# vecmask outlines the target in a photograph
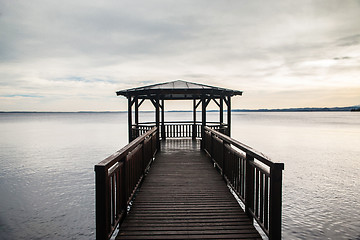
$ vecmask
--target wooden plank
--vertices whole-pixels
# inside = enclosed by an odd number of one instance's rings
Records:
[[[116,239],[261,239],[252,222],[243,211],[231,193],[217,170],[213,167],[212,163],[204,153],[199,150],[199,142],[188,140],[172,140],[168,139],[162,147],[149,172],[135,198],[128,215],[121,226]]]

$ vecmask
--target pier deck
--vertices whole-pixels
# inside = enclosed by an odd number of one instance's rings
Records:
[[[161,151],[157,154],[150,170],[136,196],[129,213],[121,225],[116,239],[261,239],[260,235],[229,190],[222,177],[214,167],[208,156],[200,150],[199,141],[184,139],[162,141]]]

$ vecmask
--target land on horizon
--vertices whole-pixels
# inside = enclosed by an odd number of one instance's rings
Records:
[[[344,111],[360,111],[360,104],[358,105],[351,106],[345,107],[312,107],[296,108],[292,108],[270,109],[232,109],[232,112],[318,112],[339,111],[337,112]],[[128,111],[62,111],[64,112],[56,111],[0,111],[0,113],[122,113],[122,112],[126,113]],[[168,110],[165,112],[192,112],[192,110]],[[207,110],[207,112],[217,112],[220,110]],[[147,110],[149,111],[144,110],[146,111],[139,111],[142,112],[152,112],[152,110]],[[225,112],[228,110],[224,110]]]

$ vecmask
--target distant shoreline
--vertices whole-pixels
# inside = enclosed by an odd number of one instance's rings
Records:
[[[341,107],[319,108],[312,107],[300,108],[294,108],[274,109],[233,109],[232,112],[351,112],[360,112],[360,105],[356,105],[358,106]],[[66,113],[120,113],[127,113],[127,111],[76,111],[72,112],[42,111],[0,111],[0,113]],[[168,112],[193,112],[190,110],[168,110],[170,111],[165,111]],[[219,112],[219,110],[209,110],[206,112]],[[142,112],[154,112],[152,111],[139,111]]]

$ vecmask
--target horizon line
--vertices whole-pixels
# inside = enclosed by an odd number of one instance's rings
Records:
[[[337,107],[310,107],[288,108],[278,108],[270,109],[272,108],[256,109],[232,109],[231,112],[274,112],[295,111],[299,112],[318,111],[348,111],[360,109],[360,105],[353,105],[355,106]],[[92,110],[88,110],[83,111],[0,111],[0,113],[126,113],[129,111],[125,110],[114,111],[108,110],[100,111]],[[164,112],[194,112],[191,110],[167,110]],[[141,112],[154,112],[154,110],[141,110],[143,111],[138,111]],[[219,112],[219,110],[207,110],[207,112]],[[224,109],[224,112],[227,112],[227,109]],[[202,112],[200,111],[202,110],[198,111],[196,112]]]

